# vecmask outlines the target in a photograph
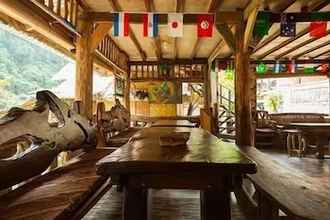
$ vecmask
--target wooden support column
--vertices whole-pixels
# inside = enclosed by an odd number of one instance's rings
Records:
[[[203,71],[204,75],[204,109],[209,109],[211,104],[211,89],[210,78],[211,66],[209,63],[204,69]]]
[[[236,48],[235,51],[235,117],[236,139],[236,143],[240,146],[248,145],[252,145],[252,123],[250,99],[249,72],[249,53],[244,50],[244,36],[245,28],[243,24],[236,24],[235,41]]]
[[[126,109],[130,112],[130,67],[129,65],[127,69],[128,69],[126,76],[125,89],[124,95],[125,105]]]
[[[76,79],[75,96],[76,100],[80,100],[82,104],[82,114],[92,120],[93,88],[93,65],[94,51],[92,47],[93,22],[92,22],[86,18],[81,17],[79,21],[79,31],[82,36],[77,38],[76,53]]]

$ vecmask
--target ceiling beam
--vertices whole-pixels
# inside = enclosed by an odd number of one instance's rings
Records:
[[[296,59],[309,53],[319,49],[326,46],[330,45],[330,41],[327,41],[323,43],[309,49],[302,52],[298,54],[293,56],[293,57],[291,58]]]
[[[308,29],[304,29],[295,36],[285,41],[286,43],[283,42],[282,46],[278,48],[278,47],[273,48],[270,50],[266,52],[259,57],[257,58],[261,59],[265,57],[282,47],[288,44],[304,35],[304,32],[306,35],[306,30],[308,33]],[[280,30],[278,30],[273,34],[271,35],[267,38],[260,44],[258,45],[262,38],[259,39],[257,44],[258,46],[255,48],[254,53],[261,49],[267,45],[280,36],[281,33]],[[327,6],[329,3],[326,2],[328,1],[318,1],[313,5],[309,7],[309,11],[318,11]],[[282,12],[284,11],[292,5],[296,1],[291,1],[293,0],[289,1],[289,4],[284,7],[283,8]]]
[[[161,46],[160,36],[158,36],[153,38],[152,37],[152,42],[155,53],[158,60],[162,59],[162,55]],[[146,11],[149,12],[155,12],[154,0],[144,0],[145,4]]]
[[[327,50],[316,55],[311,58],[314,59],[315,59],[324,55],[326,55],[330,54],[330,49]]]
[[[146,60],[147,57],[146,54],[142,48],[135,35],[131,27],[129,27],[129,36],[132,41],[137,49],[140,55],[143,60]],[[110,4],[113,10],[118,11],[122,11],[121,7],[120,6],[117,2],[117,1],[112,0],[108,0],[108,1]]]
[[[185,10],[185,0],[177,0],[176,3],[176,12],[184,12]],[[178,47],[178,42],[177,38],[174,38],[174,59],[177,59]]]
[[[229,47],[232,51],[235,51],[235,46],[234,35],[231,29],[227,24],[216,24],[216,27],[218,31],[222,36],[224,40]]]
[[[232,24],[236,24],[241,22],[243,18],[242,17],[242,12],[236,11],[220,11],[216,13],[215,14],[216,19],[215,23],[219,24],[221,23]],[[109,12],[88,12],[87,14],[91,20],[96,23],[108,22],[112,22],[113,20],[113,13]],[[196,21],[198,14],[194,13],[185,13],[183,19],[184,24],[196,24]],[[130,24],[142,24],[142,14],[140,13],[130,13]],[[168,17],[166,13],[161,13],[160,11],[159,16],[159,20],[158,24],[163,25],[167,25],[167,19]],[[108,0],[109,2],[114,0]]]
[[[275,59],[279,59],[286,55],[291,53],[292,52],[296,50],[313,42],[319,39],[320,38],[311,38],[307,40],[287,50],[276,56]],[[328,36],[330,34],[330,30],[328,30],[327,33]]]
[[[218,11],[219,11],[220,8],[224,0],[211,0],[208,10],[209,13],[214,13]],[[201,39],[199,38],[198,37],[196,43],[195,43],[191,54],[191,58],[193,58],[197,55],[197,51],[199,50],[201,43]]]
[[[261,0],[255,0],[244,10],[244,20],[247,20],[244,34],[244,38],[243,51],[247,51],[249,47],[250,42],[252,37],[254,26],[257,19],[257,17],[260,5],[261,5]],[[253,2],[253,7],[254,8],[250,9],[252,6],[250,6]],[[253,11],[251,11],[247,12],[248,9]],[[245,15],[246,16],[248,17],[245,18]]]
[[[92,40],[91,45],[92,43],[91,49],[94,50],[98,47],[99,44],[102,40],[109,32],[112,26],[112,23],[100,23],[99,25],[98,23],[92,34]]]

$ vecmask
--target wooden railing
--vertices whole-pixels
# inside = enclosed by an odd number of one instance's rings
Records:
[[[207,69],[207,64],[199,64],[189,63],[183,64],[155,62],[147,62],[143,63],[133,62],[130,65],[130,75],[132,81],[165,80],[179,80],[189,82],[203,82],[204,74]]]
[[[219,114],[218,119],[219,133],[220,137],[234,137],[235,133],[235,115],[234,111],[235,105],[234,100],[234,96],[231,90],[221,85],[219,85],[219,101],[218,99],[219,106],[218,104],[219,110],[218,108]]]
[[[100,43],[97,48],[97,51],[108,60],[113,64],[118,67],[122,70],[126,72],[128,69],[128,64],[129,58],[126,53],[121,50],[115,43],[111,38],[109,35],[106,35]]]
[[[58,22],[60,23],[67,28],[76,33],[77,20],[79,8],[79,5],[78,0],[29,0],[44,11]]]

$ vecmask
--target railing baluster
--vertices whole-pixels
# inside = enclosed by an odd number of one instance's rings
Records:
[[[57,5],[56,12],[58,16],[61,16],[61,3],[62,5],[61,0],[57,0],[57,4],[56,7]]]

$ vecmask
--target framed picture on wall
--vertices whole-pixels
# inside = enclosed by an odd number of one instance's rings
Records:
[[[125,83],[123,79],[116,77],[115,76],[114,89],[114,95],[117,96],[124,96],[124,91]]]
[[[178,104],[182,103],[182,87],[181,82],[169,81],[161,81],[157,82],[153,82],[149,84],[148,93],[149,102],[151,103],[166,104]]]

